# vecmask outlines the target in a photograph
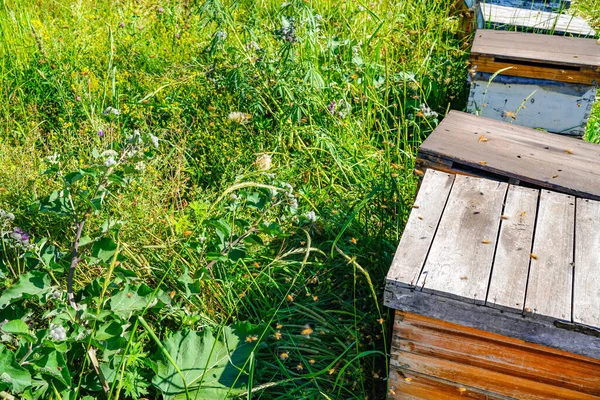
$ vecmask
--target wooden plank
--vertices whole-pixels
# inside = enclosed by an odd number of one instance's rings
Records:
[[[550,33],[564,33],[587,36],[594,36],[595,32],[586,21],[581,18],[564,13],[557,13],[523,9],[492,4],[480,3],[479,18],[484,20],[479,22],[479,27],[484,28],[493,27],[501,25],[512,27],[518,27],[530,30],[541,30]]]
[[[430,248],[436,230],[454,180],[454,175],[427,169],[422,182],[410,215],[400,241],[398,248],[387,276],[387,281],[393,285],[415,285]]]
[[[388,398],[396,400],[462,400],[466,399],[485,400],[511,400],[510,398],[477,389],[464,385],[411,371],[392,368],[390,369],[388,389],[389,388]]]
[[[525,311],[545,316],[571,321],[573,273],[574,230],[575,220],[575,199],[571,196],[545,190],[541,190],[533,249],[531,257],[530,269],[525,304]]]
[[[493,30],[489,29],[478,29],[475,35],[471,51],[471,55],[491,57],[513,60],[518,60],[560,66],[586,67],[597,70],[600,65],[600,50],[595,39],[554,36],[548,35],[538,35],[529,33]]]
[[[405,369],[446,380],[460,383],[468,386],[519,399],[531,399],[542,400],[553,399],[576,400],[598,400],[598,396],[572,390],[559,386],[551,385],[513,375],[505,374],[466,364],[462,364],[432,356],[424,356],[409,352],[399,352],[396,360],[392,358],[391,365],[406,365]],[[556,371],[560,374],[560,365]]]
[[[575,391],[600,396],[600,362],[595,360],[581,359],[553,349],[528,343],[515,339],[414,314],[397,312],[395,317],[391,351],[393,356],[403,351],[452,361],[536,381],[550,385],[563,387]]]
[[[435,130],[423,143],[419,149],[419,155],[438,157],[462,165],[529,183],[538,186],[582,197],[600,200],[600,173],[597,166],[600,159],[600,146],[598,145],[558,135],[552,135],[536,130],[456,111],[451,111]]]
[[[509,308],[523,310],[532,244],[539,190],[517,186],[510,186],[507,193],[493,267],[486,304],[495,307]]]
[[[600,210],[600,202],[584,199],[577,199],[576,210],[575,258],[574,279],[573,314],[573,321],[594,326],[600,326]]]
[[[459,300],[408,288],[397,288],[393,292],[387,289],[384,293],[384,304],[388,307],[404,312],[408,312],[504,336],[528,342],[529,346],[541,345],[545,348],[552,348],[577,358],[589,360],[600,360],[600,329],[552,320],[547,318],[536,318],[526,314],[512,312],[466,302]]]
[[[493,74],[501,70],[503,75],[507,75],[535,79],[540,79],[575,84],[582,84],[592,86],[599,80],[600,75],[596,70],[589,67],[577,67],[570,69],[566,69],[559,65],[528,65],[527,62],[515,61],[505,58],[495,58],[491,56],[472,54],[470,62],[474,71]]]
[[[456,178],[438,228],[438,233],[434,240],[422,272],[419,278],[418,285],[422,290],[439,292],[449,296],[472,299],[476,302],[484,302],[487,290],[502,208],[507,188],[506,183],[458,175]]]

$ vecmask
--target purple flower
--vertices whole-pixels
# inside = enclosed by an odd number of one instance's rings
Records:
[[[332,101],[328,106],[328,111],[329,109],[330,114],[334,115],[335,114],[336,106],[337,105],[336,101]]]
[[[80,96],[76,96],[76,101],[81,101],[81,97]]]
[[[179,32],[175,34],[175,36],[178,40],[180,37],[180,33]]]
[[[163,13],[164,12],[164,8],[160,7],[158,10],[159,13]]]
[[[125,27],[125,23],[123,22],[122,21],[119,25],[119,28],[124,28]]]
[[[104,137],[105,135],[105,133],[101,128],[97,133],[99,137]]]
[[[18,241],[20,241],[24,244],[28,244],[30,238],[28,234],[24,232],[21,228],[17,227],[15,227],[12,234],[11,233],[12,238]]]

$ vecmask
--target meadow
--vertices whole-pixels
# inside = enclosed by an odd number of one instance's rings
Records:
[[[252,398],[256,399],[341,398],[372,399],[385,397],[391,312],[382,306],[384,279],[412,204],[418,178],[413,165],[418,147],[449,109],[465,109],[470,38],[460,8],[448,0],[362,1],[138,0],[3,0],[0,10],[0,244],[0,395],[4,398],[44,399],[141,398],[194,399]],[[600,118],[593,116],[586,139],[600,140]],[[600,16],[595,2],[579,2],[580,12]]]

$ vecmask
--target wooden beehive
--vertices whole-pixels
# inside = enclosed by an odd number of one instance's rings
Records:
[[[564,37],[481,29],[476,32],[471,54],[470,91],[467,109],[471,113],[532,128],[545,130],[551,132],[580,136],[585,132],[585,128],[596,94],[596,88],[600,80],[600,47],[595,39]]]
[[[469,395],[476,398],[559,399],[600,399],[600,229],[600,202],[542,189],[526,188],[492,180],[427,170],[387,279],[385,304],[397,310],[392,347],[390,386],[394,398],[414,398],[435,399]],[[412,385],[419,386],[417,397]]]
[[[389,381],[390,399],[600,399],[600,228],[600,173],[597,167],[600,160],[600,146],[464,113],[452,111],[420,147],[417,164],[426,171],[387,278],[384,303],[396,311],[392,343]]]

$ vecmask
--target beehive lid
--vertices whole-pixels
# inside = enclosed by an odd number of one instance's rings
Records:
[[[554,36],[537,34],[480,29],[476,32],[471,54],[472,73],[481,72],[492,74],[498,72],[502,75],[516,76],[525,78],[538,79],[593,86],[600,82],[600,45],[593,39]]]
[[[475,328],[600,359],[600,216],[600,202],[544,189],[526,188],[492,180],[428,170],[425,175],[387,278],[385,304],[393,308]]]
[[[564,34],[590,37],[595,35],[595,31],[582,18],[563,13],[552,12],[535,9],[518,8],[507,6],[482,2],[479,5],[479,11],[481,22],[485,28],[492,27],[502,27],[506,28],[515,27],[520,29],[538,31],[554,34]]]
[[[584,67],[591,67],[597,70],[600,66],[600,46],[595,39],[567,37],[516,32],[481,29],[476,32],[471,52],[472,55],[482,55],[511,60],[517,60],[561,66]]]
[[[443,163],[451,170],[469,169],[473,173],[487,174],[515,180],[539,187],[590,199],[600,200],[600,145],[495,120],[457,111],[451,111],[434,131],[423,143],[419,149],[418,157],[422,160],[438,163]]]

